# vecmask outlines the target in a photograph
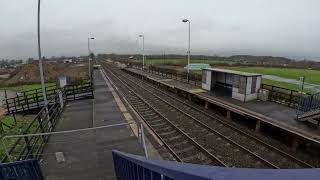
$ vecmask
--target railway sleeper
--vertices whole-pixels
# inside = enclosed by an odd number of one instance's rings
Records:
[[[159,133],[160,136],[164,136],[171,135],[177,132],[176,130],[174,130],[167,132]]]

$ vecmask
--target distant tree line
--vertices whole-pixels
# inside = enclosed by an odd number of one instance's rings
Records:
[[[3,59],[1,60],[0,61],[0,68],[3,69],[10,68],[14,68],[18,65],[22,64],[23,62],[23,60],[15,60]]]

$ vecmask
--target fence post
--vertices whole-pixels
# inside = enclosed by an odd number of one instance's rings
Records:
[[[13,111],[13,116],[15,124],[16,125],[17,125],[16,116],[14,112]]]
[[[45,132],[43,128],[42,121],[42,120],[41,116],[38,116],[37,118],[39,125],[40,128],[42,133],[44,133]]]
[[[269,95],[269,98],[271,101],[275,98],[271,98],[274,96],[274,86],[272,84],[271,89],[271,93],[270,94],[272,95]]]
[[[27,150],[27,154],[29,154],[29,155],[24,157],[24,159],[27,159],[29,156],[30,154],[31,159],[33,157],[32,152],[32,148],[31,150],[30,143],[28,137],[25,136],[24,139],[26,143],[26,147],[28,151]],[[25,135],[27,133],[24,132],[23,134]]]
[[[18,93],[16,93],[18,101],[18,103],[22,108],[22,109],[24,112],[24,108],[23,103],[21,106],[20,99]]]
[[[291,90],[289,102],[289,106],[290,106],[293,104],[292,100],[293,102],[292,98],[293,100],[293,91]]]
[[[16,104],[15,97],[13,98],[14,104],[15,112],[17,112],[17,109]]]
[[[36,88],[36,97],[37,107],[39,107],[39,103],[38,90]]]
[[[312,94],[311,99],[309,103],[308,111],[312,110],[312,106],[313,98],[314,96]]]
[[[7,91],[5,88],[5,99],[7,108],[8,114],[10,114],[10,110],[8,102]]]
[[[30,109],[29,105],[28,96],[27,97],[25,92],[24,91],[24,96],[25,102],[27,105],[28,111]]]
[[[72,86],[73,90],[72,88],[73,92],[73,98],[75,101],[75,89],[74,85],[75,87],[74,83]]]

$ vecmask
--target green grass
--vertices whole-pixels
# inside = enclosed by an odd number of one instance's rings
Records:
[[[6,90],[11,90],[20,92],[23,91],[27,91],[35,89],[37,89],[41,88],[41,84],[27,84],[29,85],[24,85],[12,86],[8,86],[0,87],[1,90],[8,89]],[[46,87],[55,85],[57,83],[46,83]]]
[[[268,75],[272,75],[281,77],[286,78],[294,79],[298,80],[300,76],[305,76],[305,81],[309,83],[318,84],[320,84],[320,71],[315,70],[303,69],[281,68],[275,68],[253,67],[238,67],[226,66],[222,66],[223,68],[228,69],[246,72],[257,73]],[[183,66],[185,66],[186,62],[186,60],[182,59],[173,59],[169,60],[157,59],[150,59],[152,60],[147,60],[146,64],[163,65],[170,65],[181,66],[176,68],[179,71],[181,71]],[[294,90],[299,91],[300,89],[298,85],[294,84],[276,81],[273,80],[263,79],[263,83],[265,84],[272,85],[280,87]],[[204,60],[193,60],[190,62],[195,63],[207,63],[213,65],[219,65],[219,63],[225,63],[224,61]],[[305,88],[305,92],[310,93],[315,93],[310,90]],[[201,74],[201,71],[192,71],[192,72],[197,74]]]
[[[269,85],[271,85],[279,87],[288,89],[297,91],[301,91],[301,89],[298,85],[289,83],[276,81],[267,79],[262,79],[262,83]],[[304,89],[304,92],[307,93],[311,94],[315,93],[315,92],[309,89]]]
[[[305,76],[305,81],[309,83],[318,84],[320,84],[320,71],[318,70],[301,69],[283,68],[274,68],[254,67],[225,67],[226,69],[230,69],[240,71],[250,72],[254,73],[258,73],[268,75],[273,75],[286,78],[294,79],[298,80],[300,76]]]
[[[8,138],[4,140],[3,139],[4,136],[10,135],[14,135],[21,134],[21,131],[26,128],[28,127],[35,117],[35,115],[28,115],[24,116],[18,115],[16,117],[17,123],[14,122],[14,120],[13,116],[6,116],[1,119],[0,120],[2,122],[9,126],[9,127],[2,125],[3,129],[3,132],[1,132],[0,137],[0,161],[3,156],[5,152],[5,148],[9,148],[11,146],[15,143],[17,139],[15,138]],[[36,129],[32,125],[30,131],[34,131]],[[21,146],[16,146],[18,147],[17,150],[19,150],[18,148]]]
[[[181,66],[185,66],[187,63],[187,59],[148,59],[144,62],[148,65],[170,65]],[[226,61],[216,60],[210,60],[202,59],[204,60],[196,59],[192,59],[190,63],[201,63],[210,64],[212,65],[226,63]],[[232,62],[228,63],[228,64],[232,65]]]

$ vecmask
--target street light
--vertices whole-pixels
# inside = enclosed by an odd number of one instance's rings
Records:
[[[145,62],[145,58],[144,45],[144,35],[139,35],[139,37],[142,37],[143,43],[143,68],[142,68],[144,71]]]
[[[94,40],[96,38],[92,37],[89,37],[88,40],[88,54],[89,54],[88,58],[88,62],[89,66],[88,64],[89,68],[89,77],[91,80],[91,68],[90,63],[91,65],[90,60],[91,51],[90,48],[90,40]]]
[[[186,23],[188,22],[189,26],[189,30],[188,41],[188,51],[187,54],[188,52],[188,56],[187,71],[187,79],[189,83],[189,71],[190,57],[190,20],[186,19],[181,20],[183,21],[181,22]]]
[[[42,91],[42,93],[44,101],[44,105],[46,108],[46,113],[48,114],[48,118],[49,118],[49,114],[47,104],[48,106],[48,102],[47,100],[45,84],[43,70],[42,60],[41,49],[40,32],[40,0],[38,0],[38,22],[37,27],[38,43],[38,56],[39,62],[40,76]]]

